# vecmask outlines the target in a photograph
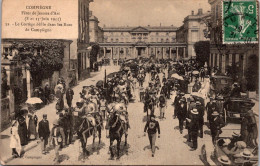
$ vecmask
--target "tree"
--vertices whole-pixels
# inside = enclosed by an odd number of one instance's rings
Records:
[[[194,48],[196,55],[196,59],[199,64],[200,67],[204,66],[205,62],[209,63],[207,62],[209,62],[210,48],[210,41],[199,41],[194,44]]]
[[[40,86],[43,79],[50,78],[54,72],[54,71],[58,71],[63,68],[64,48],[63,42],[56,40],[29,40],[27,41],[18,41],[13,43],[11,47],[11,49],[17,49],[18,53],[14,59],[18,60],[23,63],[29,65],[30,70],[34,83],[35,86]],[[35,54],[35,50],[36,50],[42,53],[39,54]]]

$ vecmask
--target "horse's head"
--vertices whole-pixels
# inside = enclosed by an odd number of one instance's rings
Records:
[[[113,128],[116,122],[118,117],[117,116],[115,112],[110,112],[107,117],[106,129],[110,129],[112,127]]]

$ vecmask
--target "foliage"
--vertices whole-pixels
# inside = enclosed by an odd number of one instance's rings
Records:
[[[18,52],[17,57],[13,58],[19,60],[23,63],[29,65],[31,73],[33,80],[38,82],[39,83],[44,79],[51,77],[54,72],[54,71],[58,71],[63,68],[64,47],[63,42],[56,40],[32,40],[28,41],[20,41],[13,43],[11,48],[14,49],[14,48],[18,50]],[[35,50],[39,51],[37,52],[39,53],[35,53]]]
[[[199,66],[204,66],[205,62],[208,62],[209,61],[210,49],[210,41],[199,41],[194,44],[194,48],[196,55],[196,59],[199,64]]]

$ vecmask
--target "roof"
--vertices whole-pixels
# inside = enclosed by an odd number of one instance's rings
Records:
[[[114,27],[110,26],[112,27],[104,27],[103,30],[106,31],[129,31],[127,32],[132,31],[145,31],[149,32],[154,31],[176,31],[177,29],[177,27],[173,26],[139,26],[135,27],[123,26]]]
[[[196,14],[198,15],[188,15],[188,16],[184,18],[184,22],[186,22],[188,20],[198,20],[206,17],[210,17],[211,15],[211,13],[209,12],[205,13],[204,13],[200,15]]]

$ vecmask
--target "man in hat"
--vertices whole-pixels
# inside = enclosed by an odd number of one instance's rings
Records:
[[[224,121],[223,121],[221,117],[220,119],[219,113],[216,111],[215,110],[212,114],[212,118],[210,118],[209,125],[210,123],[210,128],[212,139],[212,143],[215,144],[216,142],[216,137],[220,134],[222,126],[223,128],[224,126]]]
[[[177,91],[177,95],[174,100],[173,104],[174,106],[174,120],[176,118],[179,105],[179,101],[182,97],[180,91]]]
[[[50,135],[49,121],[47,119],[47,114],[43,114],[43,119],[39,122],[38,131],[39,137],[41,141],[41,146],[42,154],[46,154],[47,153],[46,148],[47,143],[48,145],[48,139]]]
[[[184,99],[180,99],[180,105],[177,112],[177,117],[179,121],[179,126],[180,132],[182,135],[183,131],[183,123],[187,115],[187,104],[186,106],[185,101]]]
[[[232,138],[230,139],[230,143],[228,145],[228,149],[230,150],[234,147],[236,142],[241,141],[242,141],[242,137],[241,137],[240,133],[236,132],[235,130],[232,134]]]
[[[212,117],[212,113],[216,110],[216,103],[214,101],[213,97],[210,97],[210,102],[208,102],[206,106],[207,114],[207,120],[210,121]]]
[[[61,128],[59,122],[56,118],[53,122],[53,127],[50,134],[50,145],[51,143],[54,147],[55,152],[55,156],[54,160],[56,164],[59,162],[59,149],[61,148],[61,144],[63,146],[65,146],[65,136],[64,131],[62,127]]]
[[[150,144],[152,151],[152,157],[154,157],[155,149],[155,144],[157,132],[158,130],[158,138],[160,138],[160,129],[159,122],[155,120],[155,115],[151,115],[151,119],[152,120],[148,121],[147,122],[144,129],[144,137],[146,134],[146,132],[148,132],[148,136],[150,143]]]
[[[188,120],[190,124],[189,125],[190,133],[189,137],[190,135],[192,142],[192,148],[189,150],[193,151],[197,149],[198,145],[197,141],[199,128],[199,120],[198,115],[199,113],[196,108],[195,108],[191,110],[191,117],[190,115],[187,119],[187,122]],[[190,141],[190,138],[189,139]]]
[[[199,113],[198,115],[199,119],[199,133],[200,133],[199,135],[202,139],[203,137],[203,132],[204,118],[204,106],[201,106],[203,105],[199,102],[201,101],[196,101],[196,107]]]

